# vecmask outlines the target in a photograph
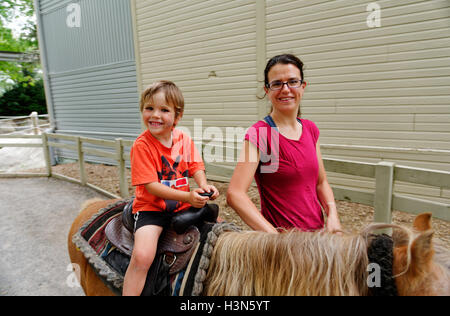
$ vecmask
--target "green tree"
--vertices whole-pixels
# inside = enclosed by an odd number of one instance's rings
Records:
[[[0,116],[26,116],[35,111],[41,114],[46,114],[47,112],[43,81],[42,79],[37,79],[33,85],[25,86],[19,83],[17,83],[11,88],[6,91],[0,99]]]
[[[41,114],[47,113],[43,83],[43,81],[39,73],[40,66],[38,62],[14,62],[0,61],[0,116],[16,116],[29,115],[31,112],[36,111]],[[34,14],[33,0],[1,0],[0,5],[0,51],[28,53],[38,53],[38,47],[36,25],[32,18]]]
[[[0,7],[0,50],[12,52],[34,53],[38,53],[38,47],[36,26],[32,18],[34,14],[33,0],[1,0]],[[0,61],[0,89],[3,90],[16,84],[21,84],[25,86],[34,84],[37,73],[40,67],[38,62],[28,63],[17,63],[4,61]],[[23,21],[18,34],[14,34],[12,27],[19,20]]]

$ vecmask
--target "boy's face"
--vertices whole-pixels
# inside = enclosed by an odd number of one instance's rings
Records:
[[[179,119],[175,117],[175,109],[173,104],[167,104],[164,92],[158,92],[152,97],[151,101],[144,106],[142,113],[142,118],[145,125],[150,132],[155,138],[160,139],[164,139],[170,138],[172,131],[174,127],[178,123]]]

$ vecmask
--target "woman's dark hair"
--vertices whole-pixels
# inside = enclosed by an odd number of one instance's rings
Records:
[[[271,58],[268,62],[264,71],[264,75],[265,85],[267,88],[269,83],[268,80],[268,74],[271,68],[275,65],[280,63],[283,64],[287,65],[288,64],[292,64],[296,66],[300,71],[301,78],[300,79],[304,80],[303,69],[303,62],[297,57],[291,54],[281,54],[283,55],[278,55]]]
[[[297,57],[291,54],[281,54],[283,55],[278,55],[271,58],[267,63],[266,67],[264,71],[264,80],[265,86],[267,89],[269,85],[268,78],[268,74],[271,68],[277,64],[292,64],[296,66],[300,71],[301,78],[300,79],[304,80],[303,67],[304,65],[302,61]],[[300,105],[296,116],[301,117],[301,110]],[[273,109],[273,105],[270,110],[269,115],[272,111]]]

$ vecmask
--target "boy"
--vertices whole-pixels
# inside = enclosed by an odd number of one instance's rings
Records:
[[[210,199],[214,200],[218,197],[219,193],[215,187],[207,184],[204,165],[200,156],[192,140],[182,132],[174,129],[183,115],[184,105],[184,100],[181,92],[175,84],[169,81],[160,81],[153,84],[142,93],[140,107],[143,122],[147,128],[135,141],[131,150],[131,169],[132,183],[136,188],[133,210],[135,214],[135,223],[134,246],[130,263],[125,276],[123,290],[123,295],[140,295],[143,289],[148,271],[155,257],[158,239],[164,228],[168,226],[174,213],[186,210],[191,207],[200,208],[206,204],[208,197],[202,197],[198,193],[214,192]],[[188,177],[193,177],[200,188],[190,191],[188,181]]]

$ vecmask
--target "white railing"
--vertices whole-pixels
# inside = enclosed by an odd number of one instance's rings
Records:
[[[49,118],[48,114],[40,115],[36,112],[32,112],[29,116],[0,116],[0,134],[7,135],[26,134],[30,133],[36,135],[40,135],[42,131],[43,131],[50,127]]]
[[[391,162],[367,163],[333,159],[324,159],[325,169],[329,172],[334,172],[344,174],[370,178],[375,180],[375,191],[351,189],[336,186],[332,187],[337,200],[347,200],[358,203],[374,206],[375,211],[374,222],[390,223],[392,219],[392,209],[414,214],[419,214],[425,212],[431,212],[434,217],[450,221],[450,204],[422,199],[399,194],[393,192],[394,182],[399,181],[408,183],[432,186],[442,188],[450,188],[450,172],[426,169],[397,165]]]
[[[128,189],[128,184],[126,174],[125,161],[130,159],[130,156],[124,152],[124,147],[128,147],[132,146],[133,141],[118,139],[114,141],[105,140],[58,134],[50,134],[44,133],[41,135],[0,135],[0,147],[38,147],[43,148],[46,168],[46,173],[0,173],[0,178],[27,177],[51,177],[87,186],[112,198],[125,198],[129,196]],[[114,194],[87,182],[87,178],[85,164],[85,154],[89,154],[109,158],[115,160],[117,163],[119,171],[120,197]],[[51,164],[50,151],[50,147],[57,148],[62,148],[74,151],[78,153],[78,159],[80,174],[80,180],[68,177],[64,175],[52,172]],[[1,139],[41,139],[41,143],[2,143]],[[84,145],[90,145],[88,144],[110,148],[112,151],[88,148]],[[67,141],[64,143],[56,142],[55,140],[62,140]]]
[[[377,163],[368,163],[334,159],[324,159],[325,168],[329,172],[334,172],[344,174],[371,178],[375,180],[375,190],[361,190],[334,186],[333,190],[337,200],[344,200],[374,206],[375,211],[374,222],[391,223],[393,209],[415,214],[423,212],[431,212],[434,217],[450,221],[450,204],[405,196],[393,192],[394,181],[400,181],[415,184],[419,184],[445,188],[450,188],[450,172],[408,167],[384,161]],[[121,197],[126,199],[129,195],[125,163],[130,159],[130,155],[124,152],[124,147],[131,147],[134,141],[121,139],[105,140],[68,135],[43,133],[42,135],[0,135],[0,147],[43,147],[46,164],[46,173],[37,174],[33,173],[0,173],[0,177],[33,177],[37,176],[52,177],[76,183],[90,187],[108,196],[115,198],[119,197],[87,182],[85,166],[85,154],[95,155],[112,159],[117,162]],[[75,179],[52,172],[49,149],[52,147],[71,150],[77,153],[80,172],[80,180]],[[2,143],[1,138],[40,138],[43,142],[26,144],[20,143]],[[99,146],[96,148],[89,148],[85,145]],[[112,150],[97,149],[101,146]],[[57,142],[54,140],[62,140],[66,143]]]

